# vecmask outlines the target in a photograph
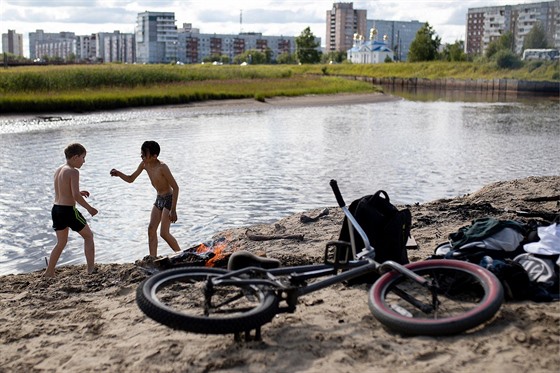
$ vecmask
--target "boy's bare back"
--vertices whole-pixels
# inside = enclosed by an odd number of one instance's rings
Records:
[[[54,183],[55,199],[54,204],[58,205],[71,206],[75,205],[76,201],[73,196],[72,189],[72,179],[79,176],[79,171],[65,164],[59,167],[55,172],[54,179]]]

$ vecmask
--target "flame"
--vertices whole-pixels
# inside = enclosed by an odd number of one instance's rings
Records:
[[[200,254],[208,252],[211,252],[215,255],[205,263],[205,267],[214,267],[215,263],[225,258],[226,256],[224,252],[228,245],[228,240],[219,240],[218,242],[214,242],[211,247],[203,243],[199,244],[196,248],[196,253]]]

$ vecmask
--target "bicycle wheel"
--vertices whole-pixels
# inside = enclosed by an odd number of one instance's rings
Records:
[[[255,329],[272,320],[278,309],[278,299],[275,293],[253,285],[240,284],[232,285],[212,285],[212,291],[208,292],[208,284],[211,278],[225,274],[227,270],[199,267],[184,267],[162,271],[152,276],[143,281],[137,289],[136,300],[139,307],[146,315],[158,322],[174,329],[206,334],[223,334],[243,332]],[[210,293],[210,298],[205,296]]]
[[[369,292],[368,301],[371,312],[384,325],[402,334],[411,335],[429,335],[434,336],[456,334],[473,328],[492,318],[499,309],[503,301],[503,289],[498,279],[487,270],[477,265],[463,261],[443,259],[445,260],[427,260],[406,265],[407,268],[429,280],[436,288],[435,295],[428,289],[395,271],[385,274],[375,282]],[[409,296],[427,306],[423,311],[410,300],[404,300]]]

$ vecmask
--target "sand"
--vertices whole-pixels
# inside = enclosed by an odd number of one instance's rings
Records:
[[[560,308],[558,302],[546,303],[519,301],[505,303],[494,319],[477,329],[450,337],[405,337],[386,329],[374,319],[368,308],[366,285],[347,286],[340,284],[301,298],[295,314],[281,314],[262,328],[262,341],[235,341],[232,335],[201,335],[172,330],[151,320],[140,311],[135,302],[135,292],[139,282],[148,275],[139,265],[131,264],[98,264],[98,273],[89,276],[85,275],[85,266],[58,267],[56,279],[43,279],[40,272],[0,277],[0,372],[333,372],[557,372],[560,368]],[[414,236],[420,249],[408,251],[410,261],[422,260],[430,255],[437,244],[445,241],[448,234],[480,217],[491,216],[502,219],[521,219],[515,212],[520,209],[559,212],[557,201],[531,202],[528,198],[560,196],[560,176],[537,177],[494,183],[468,195],[411,206]],[[243,248],[267,257],[280,259],[284,264],[312,263],[321,261],[325,242],[338,237],[343,215],[340,210],[330,205],[328,214],[315,222],[301,223],[299,213],[272,224],[239,228],[216,234],[215,239],[225,237],[232,249]],[[256,235],[303,235],[305,240],[285,239],[254,241],[247,238],[247,228]],[[314,217],[325,208],[319,208],[302,214]]]

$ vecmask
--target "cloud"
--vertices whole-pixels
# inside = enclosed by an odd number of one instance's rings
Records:
[[[86,8],[90,7],[97,6],[98,1],[88,0],[59,0],[53,1],[45,0],[2,0],[7,4],[18,7],[41,8],[48,8],[71,7],[75,7]]]
[[[136,13],[130,12],[123,8],[92,8],[85,12],[81,9],[71,8],[62,10],[60,9],[30,9],[25,11],[17,10],[19,11],[3,12],[2,17],[5,21],[25,22],[31,24],[51,23],[54,22],[66,24],[128,24],[136,22]]]
[[[226,11],[198,12],[198,21],[203,22],[235,22],[239,21],[241,15],[244,24],[262,24],[266,23],[271,24],[294,23],[325,23],[325,17],[320,18],[312,13],[297,12],[293,11],[281,10],[252,9],[236,12]]]

